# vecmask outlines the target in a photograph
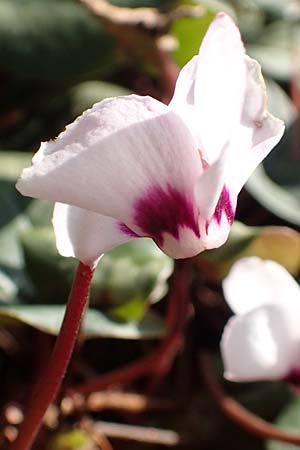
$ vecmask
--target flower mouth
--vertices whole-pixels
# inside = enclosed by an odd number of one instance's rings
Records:
[[[185,227],[193,231],[196,237],[200,240],[200,232],[198,222],[198,215],[195,209],[193,199],[188,197],[170,185],[167,185],[165,189],[160,186],[150,186],[134,204],[134,223],[141,231],[144,235],[153,238],[161,248],[164,243],[164,234],[167,233],[177,240],[179,240],[181,227]]]
[[[289,372],[282,380],[294,386],[299,388],[300,386],[300,368],[294,367],[296,368],[292,368]]]

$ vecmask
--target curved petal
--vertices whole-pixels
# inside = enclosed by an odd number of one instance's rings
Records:
[[[138,235],[152,237],[163,249],[166,241],[166,251],[173,258],[193,256],[202,249],[198,223],[198,211],[194,198],[194,185],[203,168],[196,144],[187,126],[177,114],[161,103],[149,97],[133,96],[104,100],[85,113],[63,132],[56,140],[43,145],[33,161],[33,167],[24,170],[17,187],[23,194],[69,204],[114,218],[123,223]],[[188,232],[182,236],[183,230]]]
[[[300,287],[290,274],[279,264],[270,260],[265,260],[255,257],[249,257],[238,260],[232,267],[229,273],[223,282],[223,289],[225,298],[232,311],[236,314],[243,314],[259,306],[270,304],[280,304],[284,305],[288,302],[292,302],[300,306]]]
[[[52,219],[56,238],[56,243],[58,251],[62,256],[77,258],[85,264],[94,267],[97,263],[102,254],[134,238],[119,222],[112,218],[76,207],[56,202]]]
[[[189,127],[200,149],[202,144],[201,139],[201,124],[199,120],[197,108],[198,104],[195,97],[195,85],[197,81],[197,76],[200,59],[199,55],[195,55],[181,70],[177,80],[173,97],[169,105],[171,109],[172,109],[180,115]]]
[[[202,233],[206,248],[214,248],[224,243],[227,238],[234,217],[238,193],[253,171],[279,141],[284,131],[284,125],[282,121],[272,116],[267,110],[266,89],[259,64],[245,55],[245,60],[247,68],[247,82],[246,93],[240,120],[236,126],[230,140],[224,147],[218,158],[205,172],[199,179],[196,185],[196,195],[202,220],[202,229],[206,228],[206,233]]]
[[[292,314],[299,324],[300,316],[300,308],[284,308],[280,305],[273,304],[257,308],[241,316],[235,316],[231,318],[225,327],[221,343],[221,349],[225,372],[224,375],[228,380],[239,381],[272,380],[285,378],[294,368],[299,367],[300,355],[299,347],[300,341],[300,336],[295,337],[290,331],[291,321],[293,321]]]
[[[209,28],[202,42],[198,56],[192,59],[182,70],[177,81],[174,96],[170,104],[189,123],[195,135],[199,137],[198,143],[205,159],[210,165],[216,160],[225,144],[230,140],[234,128],[240,119],[245,92],[246,71],[244,57],[245,51],[238,29],[230,17],[223,13],[219,13],[215,18]],[[194,106],[194,112],[197,122],[191,118],[191,106]]]
[[[284,123],[270,114],[267,110],[267,96],[265,84],[261,72],[261,67],[256,61],[246,56],[245,60],[247,68],[247,86],[243,109],[240,122],[237,126],[230,142],[230,159],[225,177],[226,184],[230,187],[232,195],[236,196],[252,173],[258,165],[268,154],[280,140],[284,131]]]

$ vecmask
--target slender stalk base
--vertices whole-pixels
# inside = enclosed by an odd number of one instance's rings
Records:
[[[75,345],[81,322],[87,304],[90,286],[94,270],[80,262],[77,271],[70,294],[62,326],[49,362],[37,383],[25,414],[25,418],[20,428],[19,434],[16,440],[12,445],[10,450],[30,450],[39,430],[41,426],[43,417],[48,407],[55,398],[60,387],[68,366]]]

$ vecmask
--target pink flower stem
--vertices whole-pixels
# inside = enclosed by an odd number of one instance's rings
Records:
[[[30,450],[42,424],[43,417],[49,405],[55,400],[71,358],[87,303],[91,283],[94,270],[80,262],[75,277],[69,297],[67,306],[62,326],[53,351],[48,364],[42,373],[37,383],[24,416],[25,418],[20,428],[18,436],[16,440],[12,445],[10,450]]]

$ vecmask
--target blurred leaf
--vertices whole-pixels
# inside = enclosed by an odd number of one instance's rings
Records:
[[[235,6],[235,10],[237,15],[237,22],[243,38],[243,40],[247,42],[251,41],[255,41],[262,31],[264,27],[265,17],[264,11],[257,6],[252,0],[244,0],[241,2],[234,2]]]
[[[28,0],[24,1],[14,0],[0,0],[0,59],[2,68],[13,73],[18,78],[29,78],[39,80],[52,81],[73,80],[87,75],[95,71],[104,73],[111,69],[116,63],[114,51],[115,43],[99,20],[87,11],[79,2],[67,0],[53,1]]]
[[[82,430],[73,430],[71,431],[66,431],[60,432],[56,434],[50,439],[50,443],[47,447],[47,450],[96,450],[95,442],[91,438],[88,433]]]
[[[23,152],[7,151],[0,151],[0,180],[8,180],[15,183],[21,172],[23,168],[30,165],[31,163],[32,154]]]
[[[247,48],[249,55],[258,60],[258,61],[262,66],[264,73],[271,77],[281,81],[289,81],[300,70],[299,63],[300,27],[298,23],[293,23],[282,20],[272,23],[265,28],[259,40],[253,45],[249,45]]]
[[[151,239],[144,238],[134,240],[115,249],[104,256],[100,262],[95,274],[95,279],[94,286],[92,290],[92,304],[101,306],[104,298],[111,313],[118,318],[123,320],[136,319],[142,316],[149,304],[157,301],[164,297],[168,289],[167,282],[167,278],[171,275],[173,268],[173,260],[166,256],[154,243]]]
[[[23,258],[18,241],[19,234],[31,226],[30,222],[24,212],[30,200],[20,195],[15,188],[15,182],[20,173],[21,169],[30,161],[31,157],[26,154],[15,152],[0,152],[0,241],[0,265],[5,267],[14,268],[21,268],[23,263]]]
[[[55,243],[55,239],[53,230],[51,226],[34,227],[22,234],[20,241],[24,254],[26,270],[30,277],[37,292],[37,300],[41,303],[65,303],[67,299],[68,293],[72,283],[73,276],[77,263],[76,259],[70,258],[65,258],[58,255]]]
[[[255,4],[261,9],[267,12],[275,17],[288,17],[292,18],[292,17],[297,15],[297,12],[299,15],[299,5],[297,1],[293,0],[284,0],[284,2],[281,0],[252,0],[254,4]]]
[[[33,199],[29,204],[25,211],[26,216],[28,217],[32,225],[36,227],[45,226],[49,226],[51,223],[52,215],[53,213],[54,203],[49,201],[39,200]]]
[[[269,79],[265,79],[266,83],[268,102],[268,110],[275,116],[279,118],[284,121],[286,127],[292,124],[295,120],[297,115],[297,111],[290,97],[286,93],[280,86],[279,84]]]
[[[233,6],[232,1],[224,0],[194,0],[193,3],[203,5],[208,8],[211,12],[215,14],[219,12],[224,12],[226,13],[236,20],[237,18],[235,11],[235,7]]]
[[[83,323],[82,332],[83,336],[88,339],[95,338],[144,339],[158,338],[164,335],[166,331],[163,320],[157,314],[149,310],[141,321],[118,322],[101,312],[94,309],[88,309],[85,315]],[[12,307],[8,306],[6,307],[0,306],[0,323],[7,326],[21,323],[51,334],[58,335],[66,306],[60,305],[15,305]]]
[[[248,191],[266,208],[279,217],[295,225],[300,225],[300,156],[299,149],[300,129],[300,121],[298,118],[286,131],[276,150],[272,152],[264,161],[264,165],[259,166],[249,180],[246,186]]]
[[[175,7],[178,2],[178,0],[107,0],[110,1],[108,2],[117,6],[126,7],[136,8],[141,7],[149,7],[163,9],[170,7]]]
[[[198,54],[199,48],[203,38],[210,24],[214,17],[214,12],[207,11],[203,16],[199,17],[194,17],[182,18],[176,21],[173,25],[171,30],[173,35],[177,38],[179,45],[173,54],[173,58],[177,64],[182,68],[193,56]]]
[[[6,273],[1,270],[0,271],[0,302],[6,303],[8,304],[14,301],[16,297],[18,292],[18,288],[16,284]]]
[[[229,271],[233,263],[240,258],[248,256],[255,256],[276,261],[285,267],[288,271],[294,275],[298,274],[300,266],[300,233],[287,227],[274,226],[258,227],[249,227],[235,220],[227,242],[222,247],[213,250],[207,251],[197,257],[200,270],[202,271],[206,269],[205,273],[209,279],[220,281],[224,278]]]
[[[300,424],[300,404],[299,397],[296,395],[292,396],[288,404],[284,408],[275,421],[275,423],[279,428],[289,432],[299,434]],[[266,450],[299,450],[300,445],[296,445],[277,441],[273,441],[269,440],[266,444]]]
[[[160,251],[153,241],[145,238],[132,241],[104,255],[95,271],[91,294],[91,305],[104,307],[120,319],[126,320],[140,318],[151,302],[156,301],[163,297],[168,289],[166,281],[173,269],[173,261]],[[61,257],[57,252],[52,227],[35,227],[24,233],[21,240],[24,251],[27,270],[39,294],[39,300],[43,303],[65,303],[72,280],[75,267],[77,263],[75,259]]]
[[[273,421],[276,416],[282,409],[287,402],[291,399],[292,395],[286,383],[272,381],[274,382],[260,382],[250,383],[243,386],[240,384],[236,387],[237,391],[235,397],[238,401],[240,403],[255,414],[269,421]]]
[[[74,118],[81,114],[87,109],[93,106],[93,104],[102,100],[109,97],[113,97],[132,94],[132,92],[120,86],[114,84],[101,81],[88,81],[79,84],[70,90],[71,104],[71,114]]]
[[[19,214],[5,226],[0,229],[0,265],[6,267],[10,268],[19,269],[23,267],[23,255],[19,243],[19,237],[21,233],[27,230],[31,227],[31,223],[25,215]]]

